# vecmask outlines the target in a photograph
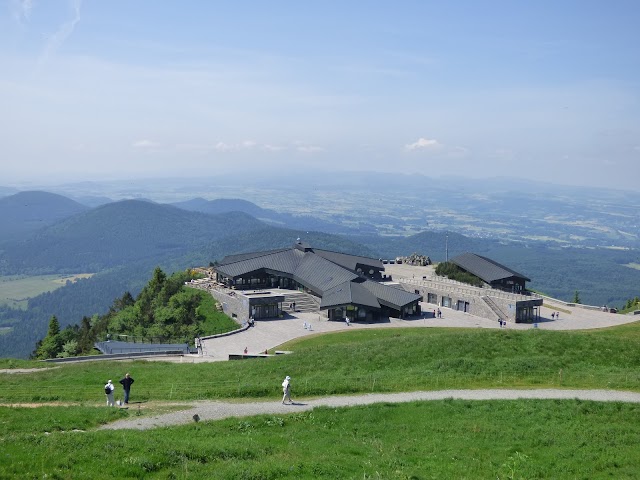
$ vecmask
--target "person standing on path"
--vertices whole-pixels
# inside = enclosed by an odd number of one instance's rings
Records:
[[[108,381],[105,385],[105,392],[107,399],[107,407],[111,407],[115,406],[114,395],[114,390],[115,388],[113,384],[112,385],[112,380],[108,380]]]
[[[124,392],[124,404],[128,404],[130,392],[131,385],[135,382],[134,381],[133,377],[132,379],[129,373],[126,373],[125,377],[118,382],[123,386]]]
[[[283,395],[282,404],[286,404],[285,399],[286,401],[287,399],[290,404],[294,402],[291,401],[290,392],[291,385],[290,382],[290,376],[286,376],[283,382],[282,381]]]

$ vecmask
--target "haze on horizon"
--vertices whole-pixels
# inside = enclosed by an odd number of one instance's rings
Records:
[[[256,172],[301,166],[314,170],[380,171],[478,177],[510,176],[563,184],[639,190],[640,166],[640,4],[630,0],[615,2],[570,0],[563,2],[454,1],[342,2],[188,2],[47,0],[5,0],[0,11],[0,137],[2,160],[2,183],[87,180],[173,176],[213,176],[239,170]]]

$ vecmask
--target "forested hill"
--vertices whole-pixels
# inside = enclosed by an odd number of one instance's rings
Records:
[[[87,210],[89,208],[62,195],[40,191],[24,191],[16,194],[0,198],[0,243],[12,240],[16,240],[30,233],[64,219]]]
[[[40,230],[26,240],[7,245],[0,259],[3,273],[95,272],[129,263],[147,259],[161,260],[165,258],[182,256],[195,248],[231,235],[240,236],[264,227],[261,222],[250,216],[240,213],[212,215],[185,211],[172,206],[136,200],[128,200],[104,205],[77,215]]]
[[[243,214],[207,215],[185,212],[173,207],[150,204],[143,202],[123,202],[140,213],[163,212],[160,217],[170,221],[175,213],[191,219],[191,223],[180,220],[181,230],[167,223],[153,227],[154,234],[144,241],[144,231],[133,236],[135,241],[129,240],[142,258],[136,258],[128,248],[118,243],[119,237],[115,238],[115,245],[106,241],[114,236],[111,225],[104,223],[103,229],[93,235],[100,247],[91,251],[89,258],[105,258],[120,265],[86,279],[71,283],[57,290],[31,298],[26,311],[0,306],[0,327],[10,327],[10,331],[0,336],[0,357],[25,358],[33,351],[36,341],[46,336],[48,321],[55,314],[62,328],[70,324],[78,324],[84,316],[102,315],[107,312],[114,299],[128,291],[136,296],[157,265],[167,272],[181,271],[189,267],[205,265],[230,254],[290,247],[299,236],[318,248],[375,257],[371,249],[337,236],[323,233],[297,231],[268,226]],[[64,270],[65,254],[80,263],[79,272],[97,262],[80,262],[86,257],[77,255],[73,248],[64,248],[64,244],[83,245],[74,238],[68,222],[64,222],[66,235],[51,235],[35,240],[28,251],[38,256],[37,248],[46,249]],[[45,265],[55,265],[46,255],[41,255],[40,265],[28,258],[21,258],[22,264],[30,264],[32,271]],[[170,240],[182,248],[165,248],[157,243]],[[209,232],[197,230],[199,221],[203,221]],[[136,222],[130,215],[124,215],[123,222]]]

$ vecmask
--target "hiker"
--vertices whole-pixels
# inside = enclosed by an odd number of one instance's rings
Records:
[[[248,347],[245,347],[244,352],[242,353],[247,354],[248,352]]]
[[[291,401],[290,392],[291,385],[290,382],[290,376],[286,376],[283,382],[282,381],[283,395],[282,404],[286,404],[285,400],[288,400],[289,403],[294,403]]]
[[[134,381],[133,377],[132,379],[129,373],[126,373],[124,378],[119,381],[119,383],[123,386],[124,392],[124,404],[128,404],[130,393],[131,386],[134,382]]]
[[[105,392],[107,399],[107,406],[111,407],[115,406],[114,395],[114,390],[115,388],[113,384],[112,385],[112,380],[108,380],[107,384],[105,384]]]
[[[555,320],[555,312],[552,312],[551,316],[553,321],[554,318]]]

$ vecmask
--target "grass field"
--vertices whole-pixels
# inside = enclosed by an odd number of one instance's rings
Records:
[[[135,392],[138,400],[147,401],[223,398],[276,398],[279,394],[279,381],[287,374],[295,378],[296,395],[309,396],[371,392],[389,392],[454,388],[542,388],[549,387],[572,388],[605,388],[640,391],[640,322],[609,329],[569,332],[468,329],[396,329],[360,330],[305,338],[287,343],[280,348],[295,351],[292,355],[242,361],[189,364],[138,361],[94,362],[66,365],[32,374],[26,383],[23,375],[0,375],[0,402],[35,402],[44,401],[89,402],[97,398],[102,401],[102,385],[110,378],[121,378],[128,370],[137,381]],[[25,365],[4,359],[0,364]],[[31,388],[30,381],[37,382],[38,389]]]
[[[43,293],[53,291],[65,285],[67,281],[74,282],[82,278],[90,278],[93,274],[80,273],[80,274],[27,276],[8,276],[0,277],[0,304],[6,304],[13,308],[26,308],[28,299],[34,297]]]
[[[0,408],[0,422],[3,426],[0,478],[100,479],[104,478],[167,479],[407,479],[452,478],[486,479],[637,478],[640,462],[637,447],[640,441],[640,406],[632,404],[533,400],[478,402],[445,400],[439,401],[343,408],[319,408],[309,412],[287,415],[271,415],[193,424],[146,431],[95,431],[96,426],[130,414],[116,409],[82,407],[72,408]]]
[[[95,427],[123,416],[150,415],[167,402],[211,398],[276,398],[281,395],[279,384],[285,374],[293,376],[295,398],[347,393],[412,391],[420,389],[514,387],[606,388],[640,391],[640,322],[615,328],[582,332],[519,331],[435,329],[361,330],[305,338],[281,346],[294,354],[246,361],[196,364],[135,361],[127,362],[92,362],[61,366],[27,374],[0,374],[0,403],[35,402],[51,405],[38,408],[0,407],[0,439],[3,445],[0,478],[103,478],[106,471],[120,478],[236,478],[259,479],[294,478],[480,478],[503,479],[530,478],[637,478],[640,462],[637,446],[640,441],[640,405],[564,400],[472,401],[451,400],[341,408],[321,408],[301,413],[224,420],[144,431],[95,431]],[[118,379],[128,370],[136,380],[132,390],[132,401],[143,402],[141,410],[105,409],[102,386],[107,378]],[[1,360],[0,368],[44,367],[42,363]]]

